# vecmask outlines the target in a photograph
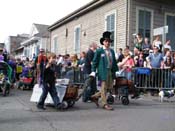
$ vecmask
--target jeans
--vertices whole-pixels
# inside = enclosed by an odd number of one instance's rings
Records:
[[[56,91],[55,85],[53,84],[49,87],[47,83],[44,83],[43,86],[42,91],[43,89],[43,91],[40,97],[38,104],[38,106],[43,107],[44,105],[45,100],[48,94],[48,92],[49,92],[51,96],[55,106],[56,108],[60,103],[60,101]]]

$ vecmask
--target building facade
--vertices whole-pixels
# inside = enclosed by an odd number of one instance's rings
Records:
[[[7,49],[7,53],[8,51],[11,55],[15,56],[13,55],[16,55],[16,51],[19,47],[20,49],[21,44],[20,46],[20,43],[26,40],[27,38],[28,40],[29,35],[27,34],[19,34],[16,36],[9,36],[6,42],[5,43],[5,48]]]
[[[133,34],[137,33],[141,33],[144,37],[148,37],[151,42],[154,38],[153,33],[153,29],[167,25],[169,29],[166,35],[166,39],[171,39],[172,45],[175,44],[175,27],[175,2],[168,0],[165,1],[161,0],[146,0],[148,1],[142,0],[93,0],[93,1],[75,11],[56,22],[49,27],[51,43],[51,51],[57,54],[64,54],[68,53],[71,54],[75,53],[79,54],[82,51],[86,51],[89,45],[93,42],[95,42],[99,44],[99,40],[101,36],[104,31],[112,31],[112,39],[114,40],[111,46],[115,50],[118,48],[125,48],[126,44],[133,48],[134,45],[133,40],[134,42]],[[172,48],[175,49],[175,46]]]
[[[31,30],[29,37],[29,38],[21,43],[21,48],[19,48],[20,50],[23,46],[23,50],[22,57],[24,56],[29,58],[32,59],[34,53],[36,56],[39,52],[39,49],[42,48],[46,50],[44,51],[49,51],[50,49],[50,42],[48,28],[49,26],[48,25],[38,24],[33,24]]]

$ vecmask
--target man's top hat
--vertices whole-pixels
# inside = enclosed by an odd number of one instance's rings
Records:
[[[111,39],[111,32],[107,31],[105,33],[104,31],[102,38],[101,37],[100,42],[103,46],[103,42],[104,40],[108,40],[110,42],[114,41],[112,40]]]

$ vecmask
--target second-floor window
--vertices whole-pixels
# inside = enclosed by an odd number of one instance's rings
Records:
[[[116,10],[112,11],[106,14],[105,17],[105,22],[106,24],[105,25],[106,29],[104,30],[112,32],[111,33],[111,39],[114,41],[111,43],[111,47],[114,49],[116,49],[115,45],[116,47],[115,42],[115,37],[116,29],[115,31],[116,23],[116,11],[114,11]]]
[[[142,34],[143,38],[144,37],[150,38],[148,39],[151,40],[151,35],[152,21],[152,11],[147,9],[138,9],[137,12],[138,18],[137,22],[138,20],[138,26],[137,24],[138,29],[137,32]]]

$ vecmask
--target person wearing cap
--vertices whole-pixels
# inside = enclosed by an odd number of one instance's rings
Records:
[[[154,45],[153,49],[153,53],[149,54],[148,58],[150,65],[151,68],[163,68],[163,63],[164,61],[162,53],[159,52],[160,48],[159,45]]]
[[[152,75],[153,80],[152,83],[153,81],[152,85],[155,87],[158,87],[156,86],[160,87],[160,79],[159,79],[161,74],[160,73],[162,72],[158,73],[158,69],[161,69],[159,68],[163,69],[164,63],[164,61],[162,53],[159,52],[160,48],[159,45],[155,44],[153,47],[153,53],[149,54],[148,59],[147,58],[149,65],[149,66],[152,70],[153,68],[152,73],[153,77]]]
[[[111,32],[105,31],[107,32],[104,32],[102,37],[100,40],[100,44],[101,42],[102,47],[96,50],[92,63],[92,71],[90,75],[91,76],[95,76],[95,73],[97,69],[98,76],[98,80],[101,81],[101,87],[100,92],[98,92],[95,94],[91,96],[91,100],[98,106],[99,106],[98,102],[98,98],[101,97],[102,100],[101,100],[103,108],[107,110],[113,110],[112,106],[110,106],[107,102],[107,98],[106,93],[107,95],[107,89],[112,89],[113,85],[113,80],[115,77],[115,73],[118,69],[117,62],[115,58],[115,54],[114,50],[110,48],[110,44],[112,41],[110,37],[111,36]]]
[[[43,70],[44,72],[44,68],[46,64],[47,60],[44,49],[42,48],[41,47],[40,52],[37,59],[37,66],[38,74],[37,72],[38,83],[41,84],[42,84],[43,78],[44,77],[43,74],[44,76]]]

